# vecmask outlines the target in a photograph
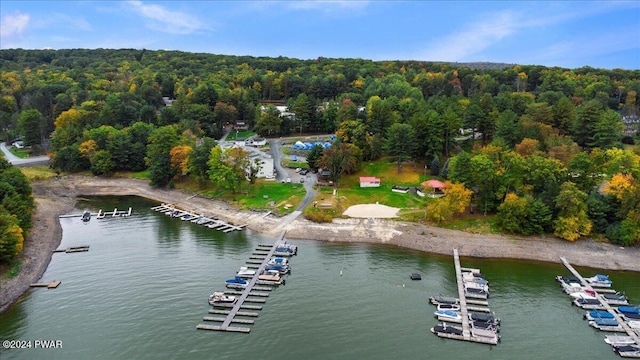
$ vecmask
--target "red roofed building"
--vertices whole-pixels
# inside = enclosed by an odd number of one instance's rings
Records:
[[[361,177],[359,178],[360,182],[360,187],[380,187],[380,179],[375,177]]]

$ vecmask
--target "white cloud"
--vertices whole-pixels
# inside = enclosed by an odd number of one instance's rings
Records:
[[[208,28],[202,22],[192,15],[177,11],[171,11],[160,5],[146,5],[138,0],[134,0],[127,3],[129,8],[147,20],[147,26],[154,30],[176,34],[189,34]]]
[[[297,1],[285,2],[288,8],[296,10],[320,10],[326,12],[330,12],[338,10],[357,10],[365,8],[369,5],[369,1],[341,0],[309,0],[305,1]]]
[[[20,36],[26,29],[29,23],[30,19],[30,15],[17,12],[15,14],[5,15],[2,19],[0,26],[0,37],[3,41],[9,41],[16,37]]]
[[[504,11],[493,16],[489,16],[485,20],[470,24],[467,28],[460,32],[451,34],[433,42],[430,47],[419,56],[421,59],[433,61],[462,61],[467,60],[469,56],[476,54],[489,47],[493,44],[512,34],[517,30],[518,26],[519,15],[509,11]]]

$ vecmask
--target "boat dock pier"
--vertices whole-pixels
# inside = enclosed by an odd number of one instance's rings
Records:
[[[54,253],[71,253],[84,252],[88,252],[89,250],[89,245],[83,245],[81,246],[69,247],[65,249],[57,249],[52,252]]]
[[[198,225],[202,225],[212,229],[221,231],[224,233],[228,233],[232,231],[241,231],[247,224],[237,226],[215,218],[210,218],[203,215],[194,213],[184,210],[179,209],[169,204],[163,204],[151,208],[152,210],[160,212],[172,217],[185,221],[189,221]]]
[[[462,331],[461,333],[440,332],[432,329],[435,334],[440,337],[473,342],[493,345],[497,345],[499,338],[498,334],[484,332],[482,336],[477,335],[480,331],[472,329],[470,321],[469,311],[484,312],[490,313],[490,309],[486,307],[469,306],[469,304],[488,306],[487,300],[466,299],[465,284],[462,273],[467,272],[480,274],[480,269],[464,268],[460,266],[460,262],[458,250],[454,248],[453,255],[457,282],[460,319],[460,321],[451,319],[447,320],[441,319],[445,324],[448,321],[460,323]]]
[[[103,219],[107,217],[127,217],[131,216],[132,212],[132,208],[130,207],[126,210],[119,210],[115,207],[113,211],[108,211],[104,212],[100,208],[98,213],[90,213],[91,217],[95,217],[98,219]],[[60,215],[59,218],[63,218],[82,217],[84,214],[66,214],[64,215]]]
[[[54,281],[49,283],[32,283],[31,282],[30,287],[45,287],[50,289],[54,289],[58,287],[61,283],[61,281],[59,280]]]
[[[559,257],[564,265],[575,277],[579,279],[585,288],[595,292],[601,304],[605,310],[612,314],[617,323],[622,327],[624,331],[635,341],[636,345],[640,346],[640,337],[636,333],[620,316],[608,303],[602,296],[597,293],[600,291],[599,287],[596,291],[581,275],[568,261],[565,257]]]
[[[247,327],[232,326],[232,324],[253,324],[255,320],[249,319],[236,318],[237,316],[242,317],[258,317],[259,313],[255,312],[240,311],[243,310],[261,310],[263,306],[244,304],[247,303],[266,303],[266,298],[269,297],[272,286],[278,285],[282,282],[260,280],[259,277],[272,257],[278,245],[284,240],[285,232],[283,231],[278,240],[273,244],[260,244],[252,254],[244,267],[251,268],[255,265],[257,268],[246,287],[236,290],[228,290],[224,291],[225,294],[234,295],[239,295],[235,303],[226,305],[214,305],[214,307],[226,307],[230,310],[210,309],[209,314],[226,315],[226,317],[206,316],[202,321],[222,323],[219,325],[200,324],[195,327],[200,330],[205,330],[249,333],[251,329]],[[255,286],[257,285],[271,285],[269,286]]]

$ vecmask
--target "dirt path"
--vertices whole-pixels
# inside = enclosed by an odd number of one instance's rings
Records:
[[[20,275],[0,282],[0,312],[5,311],[29,289],[29,284],[38,280],[44,272],[51,258],[51,251],[59,246],[63,234],[57,217],[72,210],[77,197],[83,195],[136,195],[163,203],[173,204],[184,209],[219,218],[237,225],[245,224],[252,230],[276,237],[281,229],[287,230],[287,239],[308,239],[341,242],[356,242],[388,244],[433,253],[450,255],[453,248],[457,248],[462,256],[494,258],[505,258],[535,260],[557,263],[560,256],[565,256],[572,264],[601,269],[640,271],[640,247],[624,248],[587,239],[573,243],[549,237],[522,237],[487,234],[475,234],[383,219],[337,219],[331,224],[318,224],[299,218],[284,226],[278,226],[282,219],[261,211],[240,211],[224,203],[180,190],[157,189],[149,187],[147,182],[133,179],[107,179],[90,177],[69,176],[32,184],[38,207],[34,216],[34,226],[25,244]]]

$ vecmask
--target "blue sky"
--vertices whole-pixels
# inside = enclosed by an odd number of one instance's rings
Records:
[[[21,48],[27,49],[108,48],[164,49],[234,55],[273,56],[313,59],[317,57],[469,62],[484,61],[553,66],[640,69],[640,1],[524,1],[520,2],[492,1],[208,1],[26,1],[0,0],[0,49]]]

